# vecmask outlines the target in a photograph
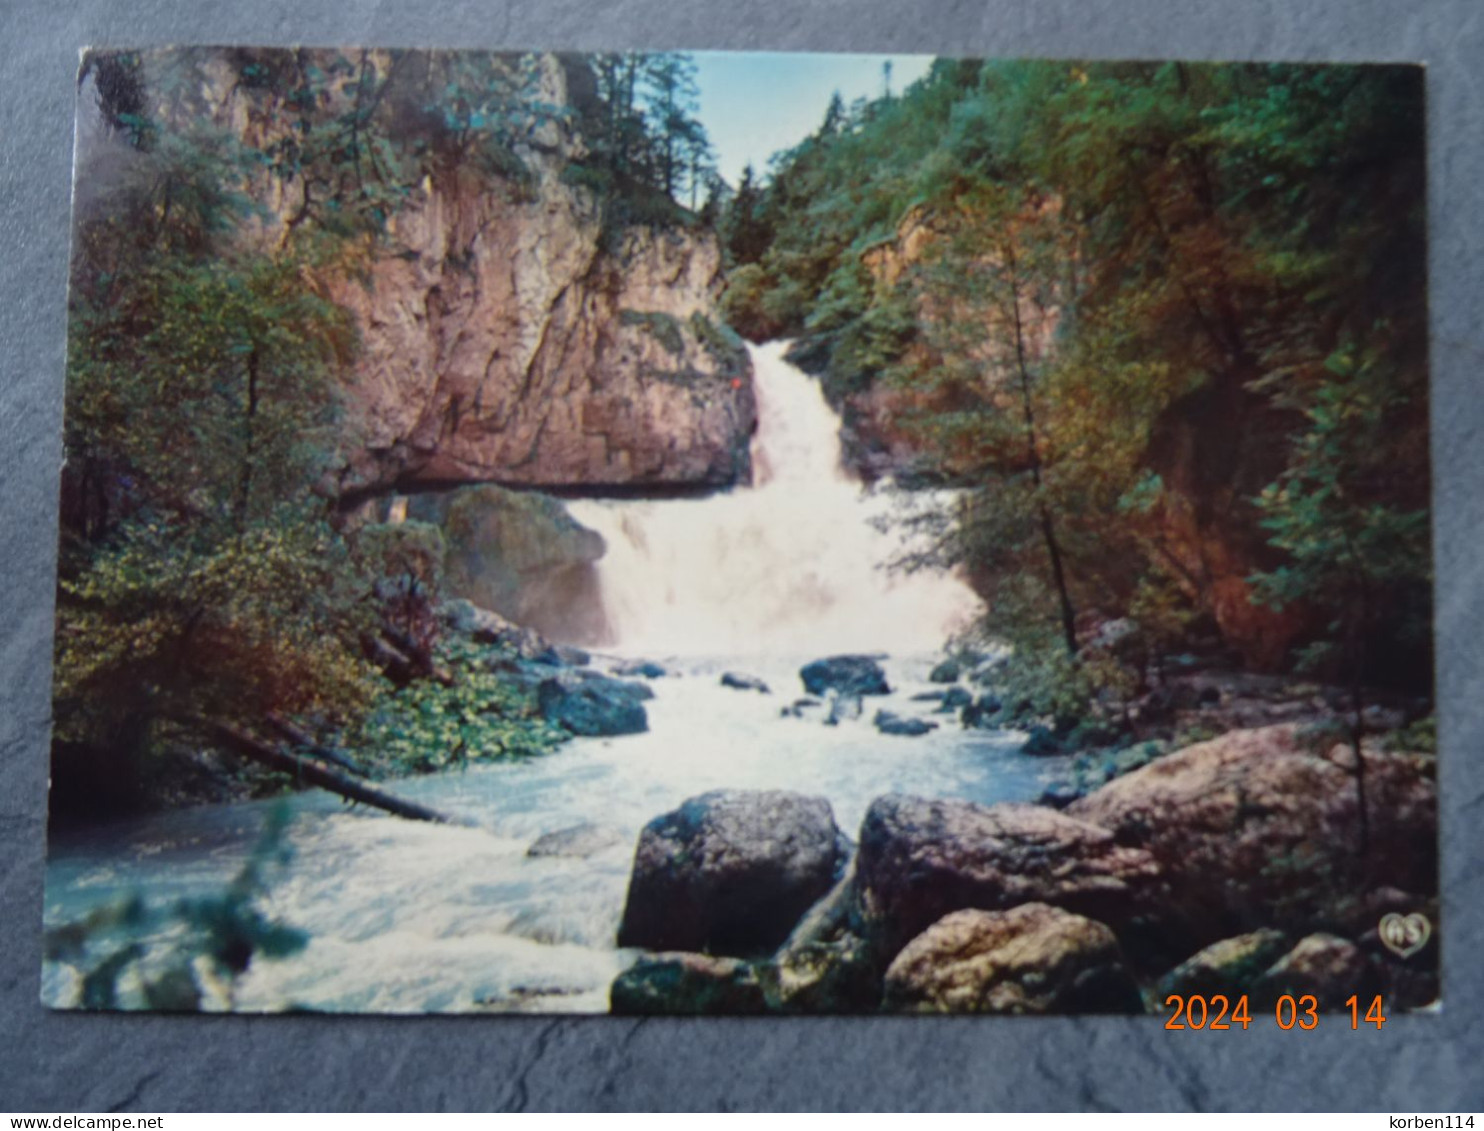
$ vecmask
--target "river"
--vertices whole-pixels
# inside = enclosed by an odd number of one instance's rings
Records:
[[[759,401],[755,485],[704,499],[575,502],[572,513],[609,543],[599,576],[615,646],[594,660],[599,669],[638,655],[659,661],[668,674],[653,680],[647,734],[574,740],[547,757],[391,783],[390,789],[463,819],[467,826],[428,825],[347,807],[316,790],[290,799],[293,864],[271,891],[271,912],[311,935],[307,948],[287,961],[256,961],[236,988],[235,1008],[408,1012],[487,1010],[605,1012],[608,984],[635,956],[614,947],[636,836],[647,821],[693,795],[716,788],[787,789],[828,797],[839,825],[853,838],[870,800],[888,791],[992,801],[1031,799],[1065,770],[1061,759],[1027,759],[1016,734],[965,730],[919,695],[943,640],[977,611],[977,599],[959,580],[930,570],[907,575],[879,568],[904,550],[887,519],[898,504],[888,492],[867,493],[841,466],[837,422],[814,382],[782,361],[782,344],[753,349]],[[52,837],[47,876],[46,919],[67,922],[104,902],[136,891],[155,901],[210,891],[238,870],[258,837],[268,802],[183,810]],[[780,711],[804,693],[797,671],[807,661],[846,650],[882,654],[893,694],[866,700],[863,716],[825,726],[821,707],[791,718]],[[526,855],[538,836],[581,825],[592,826],[596,850],[583,857]],[[43,999],[65,1007],[77,998],[78,972],[55,962],[43,972]],[[922,738],[881,734],[871,723],[879,708],[939,723]],[[761,678],[771,692],[739,691],[720,685],[726,670]]]

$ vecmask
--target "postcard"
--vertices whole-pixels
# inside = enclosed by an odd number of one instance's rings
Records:
[[[1364,1028],[1439,1002],[1423,71],[1417,67],[655,52],[565,53],[192,47],[86,52],[78,92],[42,1000],[61,1009],[366,1013],[874,1014],[1153,1014],[1171,1028],[1312,1027],[1323,1012]]]

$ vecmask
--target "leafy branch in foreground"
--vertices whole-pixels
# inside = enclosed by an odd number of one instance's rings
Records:
[[[293,855],[285,839],[288,811],[281,803],[270,810],[261,838],[235,877],[217,893],[181,899],[168,906],[153,906],[138,892],[45,932],[44,953],[46,961],[71,965],[81,973],[77,1005],[85,1009],[191,1011],[233,1009],[236,985],[255,959],[278,960],[296,955],[308,945],[309,935],[275,917],[264,907],[272,882],[283,875]]]

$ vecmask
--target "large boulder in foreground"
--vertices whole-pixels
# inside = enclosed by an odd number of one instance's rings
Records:
[[[812,695],[823,696],[828,690],[835,690],[841,697],[884,695],[891,694],[883,669],[873,657],[862,655],[840,655],[811,662],[800,670],[800,676],[807,692]]]
[[[618,946],[745,956],[769,952],[783,942],[804,913],[834,885],[848,859],[848,846],[825,799],[790,792],[721,790],[687,800],[679,808],[652,820],[640,834],[618,938]]]
[[[1304,743],[1293,725],[1236,731],[1176,752],[1117,779],[1067,808],[1069,816],[1108,828],[1120,843],[1146,851],[1163,867],[1174,903],[1201,943],[1268,926],[1306,932],[1337,915],[1339,907],[1361,893],[1387,884],[1411,892],[1434,892],[1437,879],[1436,789],[1423,759],[1413,755],[1366,751],[1365,770],[1371,849],[1363,868],[1358,856],[1359,824],[1353,754],[1347,745],[1319,751]]]
[[[1029,903],[1001,912],[966,910],[947,915],[905,946],[886,971],[883,1007],[892,1011],[1013,1014],[1142,1013],[1145,1007],[1136,983],[1125,968],[1117,939],[1105,925],[1042,903]]]
[[[1030,902],[1046,903],[1106,923],[1120,933],[1137,927],[1164,903],[1160,869],[1147,851],[1118,845],[1109,831],[1043,807],[1014,804],[983,806],[962,800],[934,800],[891,794],[873,801],[863,823],[856,866],[860,905],[884,958],[890,959],[907,942],[950,913],[964,909],[1005,910]]]
[[[756,970],[750,963],[738,959],[689,953],[668,953],[642,957],[636,964],[619,975],[610,988],[610,1011],[617,1015],[717,1015],[758,1014],[766,1011],[764,991]]]

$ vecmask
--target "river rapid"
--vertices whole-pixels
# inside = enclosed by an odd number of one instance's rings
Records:
[[[842,829],[853,839],[871,799],[891,791],[980,801],[1031,800],[1065,770],[1062,759],[1028,759],[1016,733],[965,730],[921,694],[944,641],[978,612],[977,598],[958,579],[929,569],[908,575],[880,568],[905,550],[889,519],[900,505],[888,492],[868,493],[842,469],[836,419],[813,381],[784,363],[782,343],[753,349],[761,423],[754,443],[755,485],[704,499],[652,501],[579,500],[570,509],[608,542],[599,577],[614,645],[592,661],[602,671],[627,658],[655,659],[668,673],[652,681],[648,733],[614,738],[576,738],[548,757],[389,783],[388,788],[467,822],[463,825],[427,825],[347,806],[317,790],[289,798],[292,865],[270,893],[269,911],[310,934],[309,946],[286,961],[255,961],[236,989],[232,1007],[243,1010],[604,1012],[611,979],[636,957],[613,946],[637,836],[646,821],[710,789],[786,789],[827,797]],[[105,902],[137,891],[153,901],[211,892],[238,871],[256,842],[270,802],[186,809],[51,838],[45,913],[49,925],[70,921]],[[822,706],[781,713],[804,694],[798,669],[808,661],[848,650],[880,655],[893,694],[866,699],[861,717],[826,726]],[[76,1004],[78,971],[52,962],[44,969],[43,999],[59,1007]],[[584,856],[528,856],[539,836],[586,825]],[[940,724],[922,738],[881,734],[871,722],[879,709]],[[763,680],[769,693],[724,688],[719,677],[730,670]]]

